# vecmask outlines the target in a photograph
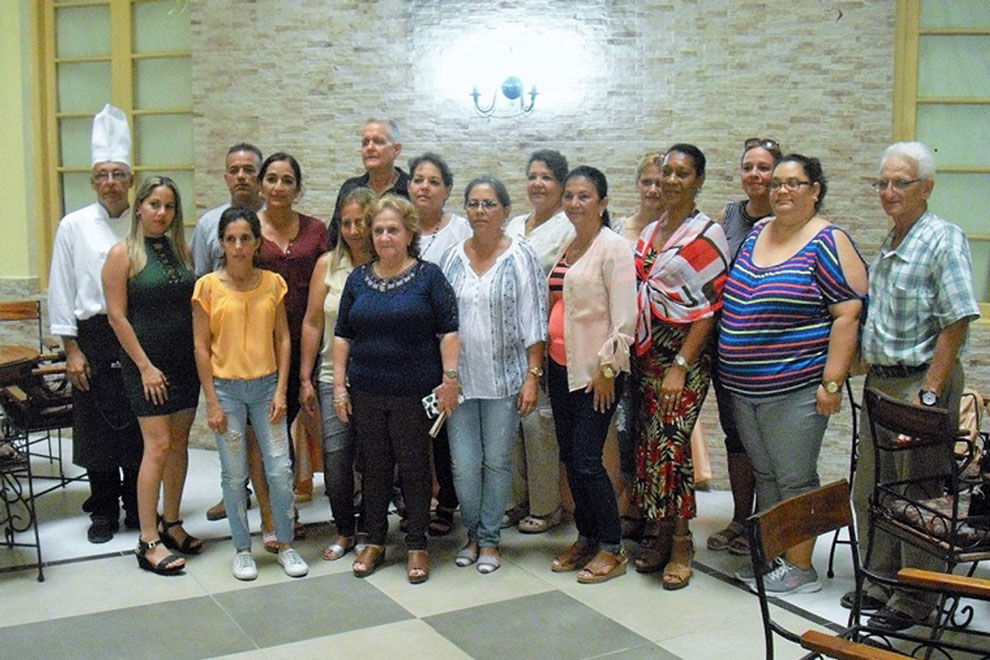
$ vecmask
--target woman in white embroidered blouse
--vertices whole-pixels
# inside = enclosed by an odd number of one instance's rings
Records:
[[[454,560],[459,567],[477,562],[477,570],[485,575],[499,568],[500,521],[510,495],[512,475],[511,449],[520,418],[530,414],[537,404],[546,337],[546,281],[536,253],[526,242],[506,236],[502,229],[510,207],[510,197],[501,181],[484,175],[470,182],[465,191],[465,206],[474,235],[446,251],[440,266],[456,293],[461,327],[460,379],[465,401],[453,412],[449,424],[454,481],[461,508],[461,518],[468,532],[468,541]]]
[[[502,526],[519,525],[519,531],[525,533],[542,533],[558,524],[561,519],[559,479],[559,452],[553,427],[552,413],[546,394],[541,390],[535,413],[522,421],[522,442],[516,445],[514,456],[516,471],[513,482],[514,506],[506,512]],[[574,238],[574,228],[561,209],[563,181],[569,171],[566,158],[557,151],[542,148],[531,155],[527,165],[527,194],[534,211],[514,217],[505,228],[505,233],[511,237],[525,240],[536,252],[545,273],[550,271],[564,246]]]
[[[574,500],[578,539],[568,550],[553,560],[552,570],[559,572],[581,569],[576,579],[582,583],[601,583],[625,573],[627,560],[621,545],[621,529],[614,489],[602,462],[602,451],[615,406],[629,369],[629,349],[635,327],[635,269],[628,243],[609,228],[606,176],[593,167],[581,166],[569,172],[564,184],[564,210],[577,232],[548,277],[552,307],[549,322],[549,390],[560,453]]]

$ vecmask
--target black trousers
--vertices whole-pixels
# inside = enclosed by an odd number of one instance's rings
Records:
[[[394,467],[397,465],[405,499],[407,528],[406,543],[408,549],[426,549],[432,491],[432,474],[430,461],[431,443],[429,429],[432,423],[426,416],[418,396],[400,397],[355,390],[351,392],[358,448],[364,460],[363,487],[364,511],[369,544],[384,545],[388,529],[388,508],[392,493]]]

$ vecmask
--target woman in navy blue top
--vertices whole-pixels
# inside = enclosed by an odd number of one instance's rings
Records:
[[[432,491],[429,429],[431,425],[420,400],[435,391],[440,410],[449,415],[457,405],[459,341],[456,295],[438,267],[419,258],[419,227],[415,209],[409,201],[389,194],[377,202],[366,238],[373,261],[356,268],[348,278],[341,297],[333,347],[334,409],[343,422],[354,416],[358,447],[364,459],[363,493],[369,543],[356,556],[352,571],[361,578],[371,574],[384,559],[384,545],[388,526],[387,515],[394,467],[397,463],[407,509],[407,577],[412,584],[425,581],[429,575],[429,559],[426,549]]]

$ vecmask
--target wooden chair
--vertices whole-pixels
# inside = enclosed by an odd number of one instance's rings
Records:
[[[851,420],[851,439],[849,473],[848,482],[853,484],[858,459],[859,439],[859,427],[862,404],[854,395],[851,378],[846,378],[845,387],[849,405]],[[841,537],[841,527],[833,533],[828,559],[826,573],[828,578],[834,578],[834,562],[837,549],[839,545],[850,545],[850,539]]]
[[[36,342],[39,354],[24,372],[11,382],[6,378],[0,391],[0,406],[4,411],[3,427],[7,435],[23,439],[26,452],[31,456],[45,459],[51,464],[57,464],[58,472],[53,476],[35,474],[32,478],[56,481],[53,486],[35,493],[38,496],[83,477],[67,477],[64,471],[61,430],[72,425],[70,386],[65,375],[64,354],[59,350],[59,342],[53,338],[45,337],[40,300],[0,302],[0,323],[19,323],[30,330],[24,334],[32,334],[31,343]]]
[[[858,554],[847,480],[842,480],[807,493],[790,498],[749,519],[750,550],[763,622],[767,660],[774,660],[774,634],[811,651],[804,658],[809,659],[827,657],[845,660],[904,660],[909,657],[891,650],[865,644],[856,639],[857,628],[851,627],[837,635],[811,630],[798,634],[784,627],[772,618],[761,567],[783,554],[788,548],[821,535],[845,528],[849,537],[855,571],[856,593],[862,593],[863,578],[859,569]],[[859,604],[857,598],[850,623],[859,619]]]
[[[976,443],[966,441],[962,452],[958,445],[970,435],[957,428],[947,410],[916,406],[868,387],[863,397],[869,414],[876,461],[874,487],[870,502],[871,534],[867,548],[866,567],[870,562],[874,535],[881,531],[913,545],[941,560],[949,571],[959,564],[975,563],[990,558],[990,530],[984,528],[986,520],[969,520],[967,504],[975,488],[982,486],[978,473],[969,469],[982,450]],[[926,465],[932,467],[922,476],[884,476],[897,474],[893,467],[895,461]]]

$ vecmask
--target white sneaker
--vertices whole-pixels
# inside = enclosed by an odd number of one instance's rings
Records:
[[[248,581],[256,579],[258,575],[257,568],[250,551],[241,551],[236,553],[233,563],[232,570],[233,576],[239,580]]]
[[[297,551],[290,547],[278,552],[278,561],[283,567],[287,575],[291,577],[301,577],[307,575],[308,571],[308,566]]]

